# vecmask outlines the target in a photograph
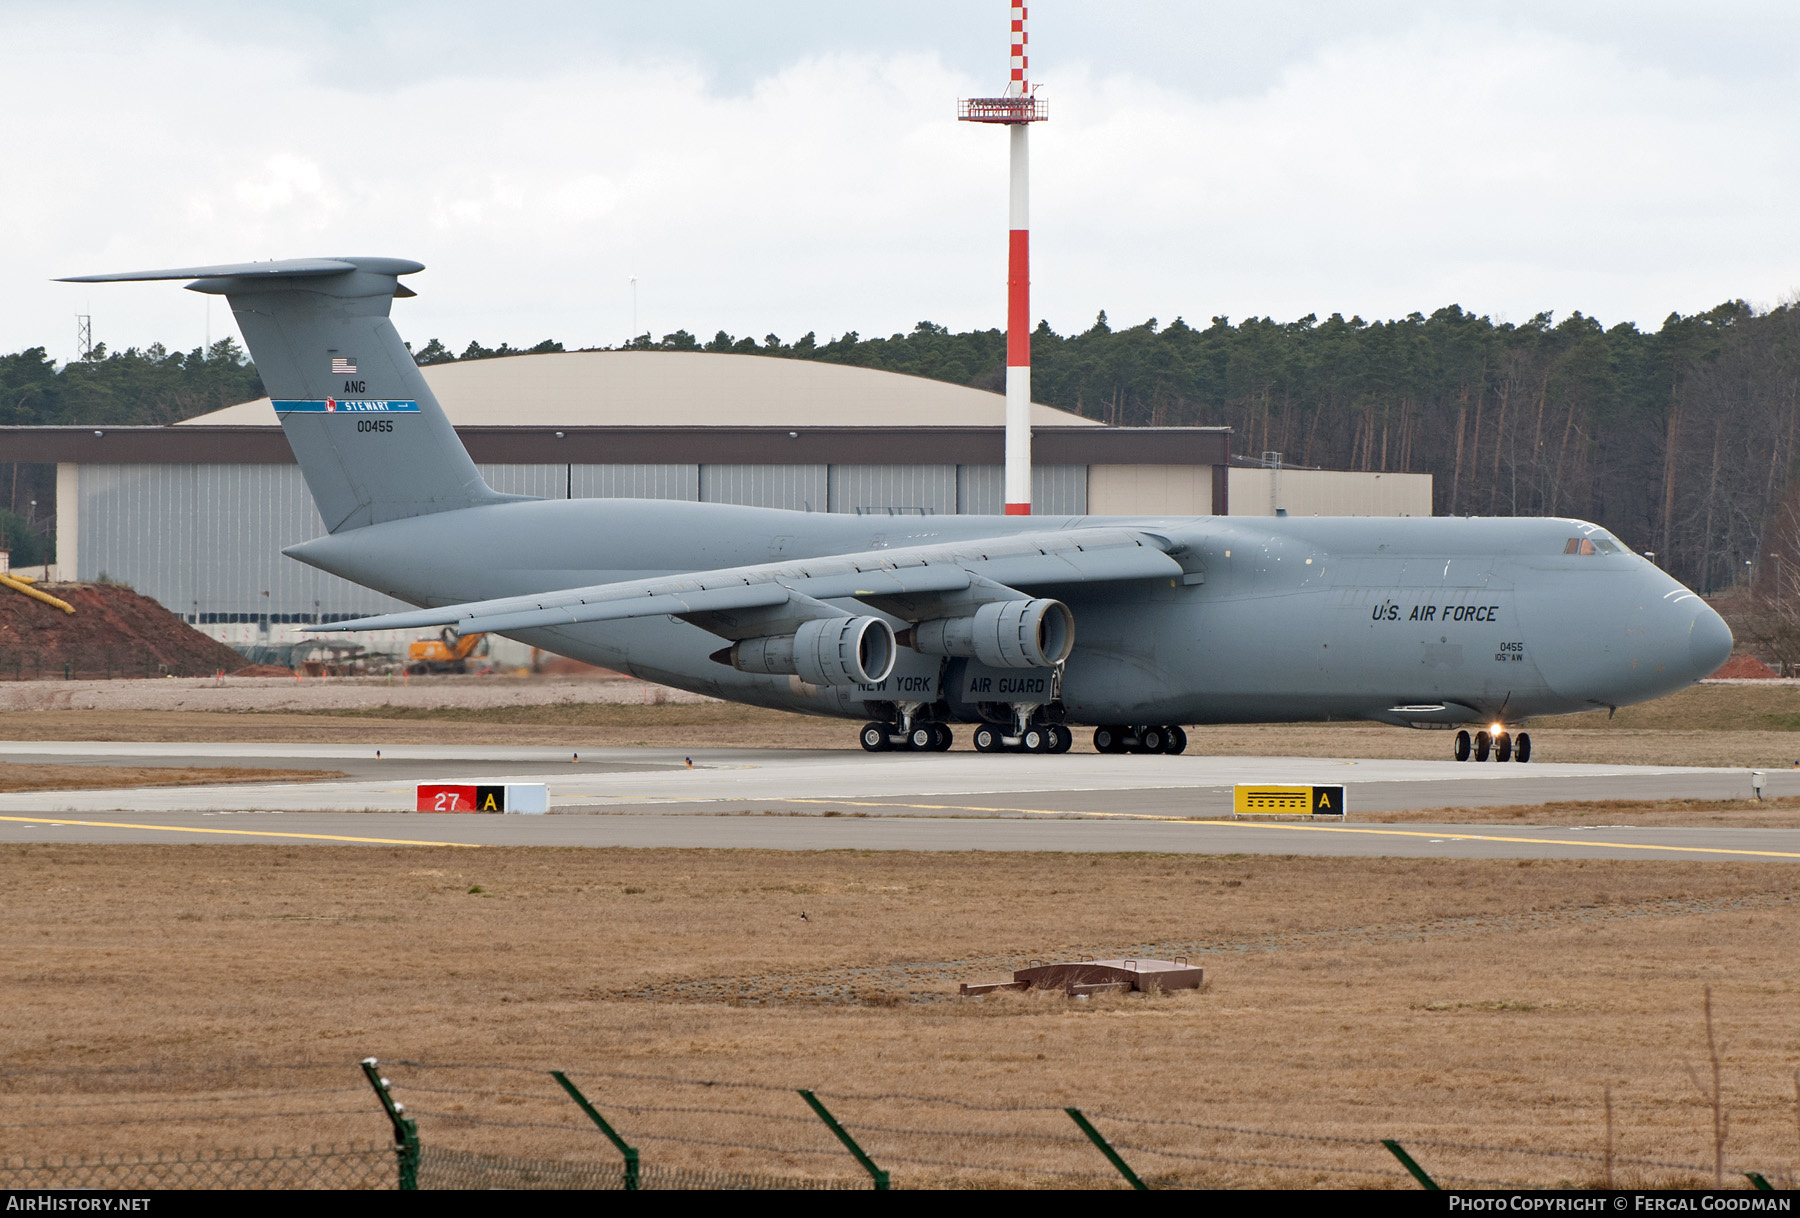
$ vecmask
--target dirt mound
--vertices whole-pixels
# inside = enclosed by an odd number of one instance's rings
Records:
[[[1779,675],[1776,670],[1757,658],[1747,655],[1739,655],[1731,658],[1719,669],[1712,674],[1712,679],[1777,679]]]
[[[113,584],[43,584],[42,590],[69,603],[77,611],[73,615],[18,593],[0,588],[0,679],[71,677],[108,677],[209,676],[221,670],[233,671],[244,666],[243,656],[199,632],[154,601],[125,586]]]

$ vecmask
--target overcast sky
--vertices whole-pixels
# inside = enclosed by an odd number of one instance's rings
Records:
[[[1003,325],[1007,152],[1002,130],[953,121],[955,99],[1000,92],[1008,68],[1005,0],[558,3],[166,2],[153,5],[0,0],[0,352],[42,345],[59,359],[74,355],[76,313],[91,312],[97,341],[190,348],[233,332],[225,307],[171,285],[54,286],[52,276],[290,256],[384,253],[427,263],[394,318],[411,341],[618,344],[637,331],[887,335],[927,318],[958,330]],[[1378,319],[1455,304],[1508,321],[1575,310],[1647,326],[1736,297],[1771,306],[1799,290],[1800,5],[1512,0],[1506,6],[1336,0],[1239,3],[1042,0],[1032,6],[1032,73],[1054,117],[1032,129],[1034,314],[1064,333],[1086,328],[1102,307],[1115,323],[1340,313]]]

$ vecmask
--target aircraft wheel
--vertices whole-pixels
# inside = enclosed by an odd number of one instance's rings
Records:
[[[1474,757],[1477,762],[1484,762],[1488,760],[1492,743],[1488,733],[1484,731],[1480,731],[1475,734],[1474,745],[1475,750]]]
[[[932,749],[938,736],[935,725],[927,724],[915,724],[907,739],[908,747],[916,751],[926,751]]]
[[[1053,729],[1055,736],[1055,742],[1051,752],[1058,754],[1063,754],[1069,752],[1073,746],[1074,736],[1072,731],[1066,725],[1056,725]]]
[[[1503,763],[1510,761],[1513,753],[1513,747],[1510,735],[1503,731],[1494,736],[1494,757],[1496,762]]]
[[[999,751],[1003,747],[1001,735],[998,729],[990,725],[981,725],[974,731],[973,742],[975,749],[979,752],[989,753]]]
[[[885,751],[889,746],[887,725],[881,723],[871,722],[864,725],[859,736],[860,743],[866,751],[874,752]]]
[[[1044,753],[1050,751],[1054,740],[1054,735],[1050,728],[1043,727],[1030,727],[1021,736],[1021,751],[1032,753]]]
[[[1095,729],[1093,736],[1093,742],[1097,751],[1104,754],[1110,754],[1120,752],[1120,738],[1122,734],[1118,728],[1110,726],[1102,726]]]
[[[1145,753],[1156,753],[1164,751],[1164,746],[1167,739],[1166,729],[1159,726],[1147,726],[1140,728],[1139,736],[1140,743],[1138,751]]]
[[[1514,761],[1521,763],[1529,763],[1531,752],[1531,742],[1529,734],[1525,732],[1519,732],[1514,748]]]
[[[1164,751],[1172,755],[1178,755],[1184,753],[1188,743],[1187,734],[1181,725],[1171,725],[1168,729],[1168,735],[1165,745]]]
[[[935,751],[947,751],[952,747],[954,740],[953,730],[946,724],[936,724],[935,729],[935,737],[931,747]]]
[[[1468,762],[1472,749],[1472,743],[1470,733],[1465,730],[1460,730],[1456,733],[1454,747],[1454,757],[1457,762]]]

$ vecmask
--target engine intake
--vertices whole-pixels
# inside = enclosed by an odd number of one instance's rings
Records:
[[[871,616],[847,617],[815,619],[803,623],[794,635],[760,637],[736,642],[728,651],[728,663],[744,672],[777,675],[797,675],[811,684],[827,686],[881,683],[891,673],[898,652],[892,627],[883,619]]]
[[[1044,597],[983,604],[973,615],[919,622],[908,634],[911,647],[924,654],[975,658],[993,668],[1040,668],[1058,665],[1068,658],[1074,643],[1073,613],[1062,602]]]

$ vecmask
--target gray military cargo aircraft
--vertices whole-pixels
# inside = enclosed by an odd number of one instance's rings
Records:
[[[450,425],[387,315],[415,261],[355,256],[85,276],[69,283],[190,278],[189,289],[227,297],[328,531],[285,554],[422,608],[312,628],[324,632],[448,627],[499,633],[537,647],[725,700],[865,721],[864,748],[948,749],[952,723],[972,724],[978,751],[1066,752],[1076,725],[1090,726],[1102,752],[1182,752],[1188,724],[1353,719],[1453,730],[1457,759],[1528,761],[1532,745],[1520,726],[1534,717],[1622,706],[1671,693],[1715,671],[1733,647],[1729,628],[1700,598],[1596,525],[1568,519],[921,517],[904,534],[859,517],[690,502],[607,499],[542,500],[492,491]]]

